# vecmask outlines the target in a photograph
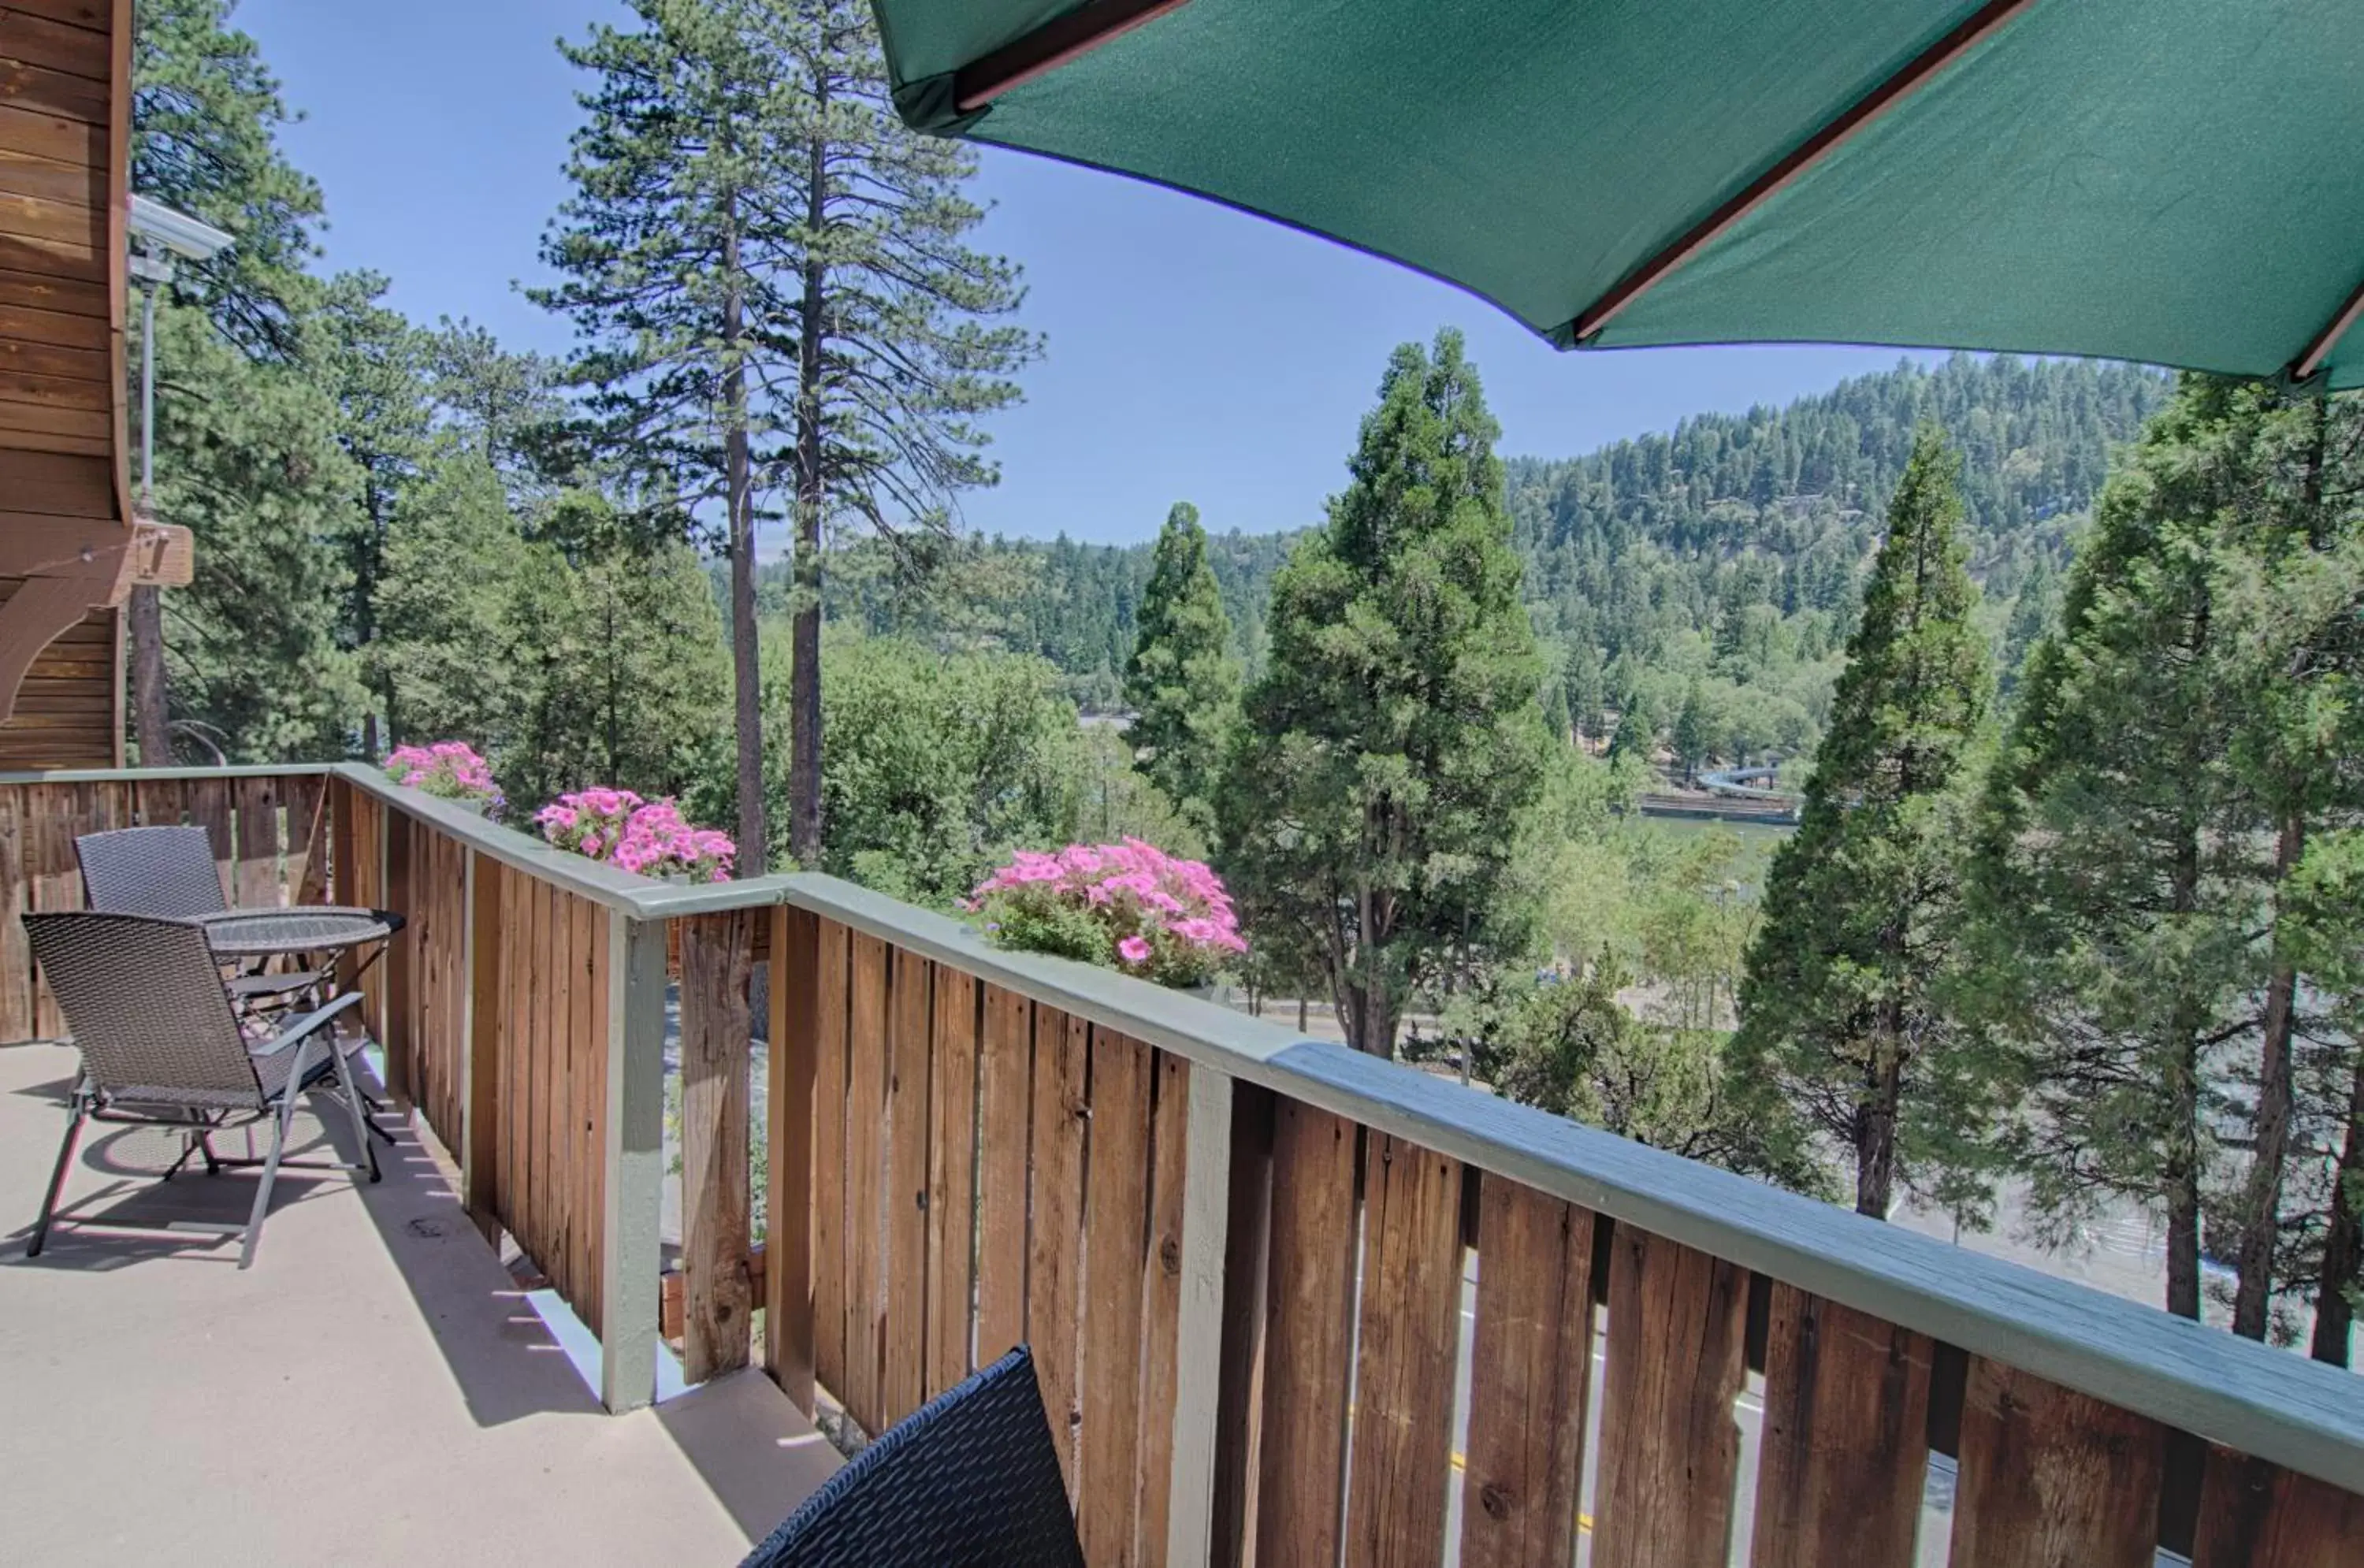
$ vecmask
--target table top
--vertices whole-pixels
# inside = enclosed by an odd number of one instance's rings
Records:
[[[210,946],[219,955],[232,957],[263,957],[284,953],[330,951],[385,940],[403,928],[403,918],[393,912],[350,906],[300,906],[274,909],[234,909],[203,918]]]

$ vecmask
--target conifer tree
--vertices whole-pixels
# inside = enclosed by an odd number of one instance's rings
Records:
[[[1766,918],[1748,951],[1734,1053],[1743,1079],[1832,1138],[1852,1154],[1857,1211],[1884,1218],[1900,1184],[1912,1183],[1931,1129],[1930,1061],[1948,1025],[1937,999],[1956,911],[1958,797],[1985,720],[1991,685],[1985,639],[1972,621],[1977,595],[1967,571],[1955,457],[1935,428],[1924,427],[1889,511],[1888,532],[1866,590],[1862,614],[1805,796],[1799,832],[1778,853],[1767,883]]]
[[[1497,921],[1519,918],[1507,892],[1517,823],[1539,794],[1548,745],[1540,717],[1541,662],[1522,598],[1492,418],[1457,332],[1439,333],[1432,352],[1409,343],[1395,350],[1349,466],[1350,484],[1277,580],[1269,619],[1270,663],[1248,692],[1219,808],[1227,871],[1254,917],[1282,923],[1318,952],[1349,1041],[1365,1051],[1391,1056],[1403,1003],[1445,965],[1486,950]]]
[[[910,133],[896,116],[870,10],[849,0],[630,0],[638,28],[597,28],[566,56],[597,75],[569,168],[577,188],[545,250],[566,282],[535,297],[573,317],[585,342],[576,376],[593,389],[594,438],[645,481],[660,520],[719,506],[730,565],[741,870],[761,872],[766,851],[753,554],[760,490],[785,489],[796,537],[788,850],[808,864],[820,856],[820,566],[824,528],[860,522],[889,534],[946,527],[949,497],[996,478],[974,417],[1016,399],[1010,375],[1036,351],[1030,334],[994,321],[1020,299],[1015,268],[965,243],[983,214],[960,190],[976,164],[963,146]]]
[[[1230,648],[1230,628],[1208,557],[1206,536],[1194,506],[1176,502],[1161,530],[1137,616],[1138,636],[1124,670],[1124,700],[1135,714],[1130,730],[1141,771],[1186,815],[1202,822],[1210,816],[1227,733],[1237,714],[1240,673]]]

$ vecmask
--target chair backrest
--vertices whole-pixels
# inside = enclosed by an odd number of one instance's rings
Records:
[[[196,826],[149,826],[81,835],[74,840],[90,910],[189,918],[222,912],[228,906],[206,829]]]
[[[1021,1345],[898,1423],[831,1478],[742,1562],[742,1568],[1083,1568],[1084,1561],[1031,1356]]]
[[[203,928],[192,921],[86,911],[24,915],[29,945],[94,1081],[111,1099],[139,1104],[243,1110],[263,1105],[263,1091]]]

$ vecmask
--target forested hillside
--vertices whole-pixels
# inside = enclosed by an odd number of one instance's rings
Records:
[[[1923,421],[1936,421],[1960,450],[1972,573],[1985,590],[1980,617],[2008,672],[2052,611],[2070,539],[2100,487],[2113,446],[2128,440],[2169,389],[2158,373],[2130,366],[1960,356],[1933,369],[1909,362],[1780,407],[1692,417],[1677,428],[1572,459],[1509,461],[1509,501],[1531,609],[1556,673],[1545,700],[1591,739],[1605,740],[1613,715],[1637,708],[1667,737],[1697,695],[1699,742],[1717,756],[1807,751],[1818,735],[1881,517]],[[831,614],[871,628],[1038,653],[1069,675],[1086,704],[1112,704],[1151,558],[1151,546],[1094,546],[1059,539],[972,541],[937,562],[915,595],[877,545],[847,552],[829,599]],[[1270,583],[1299,535],[1210,532],[1209,552],[1243,661],[1260,667]]]

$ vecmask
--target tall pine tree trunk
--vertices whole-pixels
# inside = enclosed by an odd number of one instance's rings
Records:
[[[2166,1307],[2170,1313],[2196,1321],[2201,1318],[2201,1261],[2200,1038],[2202,1021],[2197,1006],[2187,996],[2173,1010],[2169,1091],[2170,1122],[2165,1132],[2166,1151],[2161,1179],[2166,1208]],[[2197,907],[2201,866],[2201,848],[2197,826],[2180,820],[2169,905],[2176,915],[2188,917]],[[2188,777],[2197,777],[2196,764],[2189,764]]]
[[[168,767],[173,760],[168,715],[169,703],[164,652],[160,588],[151,584],[133,587],[129,599],[128,619],[132,643],[132,695],[140,765],[149,768]]]
[[[2269,972],[2260,1046],[2258,1098],[2254,1117],[2254,1155],[2242,1197],[2237,1282],[2232,1329],[2237,1334],[2260,1340],[2266,1336],[2272,1296],[2283,1177],[2287,1162],[2294,1094],[2291,1049],[2294,1030],[2296,973],[2289,959],[2277,956]],[[2304,848],[2305,818],[2302,808],[2286,813],[2278,832],[2274,881],[2281,885],[2298,863]]]
[[[820,671],[822,611],[821,528],[826,497],[822,458],[821,352],[825,322],[824,264],[817,249],[827,214],[823,139],[829,95],[826,72],[816,71],[807,183],[807,238],[803,270],[797,415],[795,593],[792,628],[791,716],[789,784],[789,847],[797,862],[810,869],[820,862],[824,829],[821,806],[822,715]]]
[[[1882,1004],[1868,1076],[1867,1100],[1857,1117],[1857,1213],[1886,1220],[1893,1199],[1897,1160],[1897,1142],[1904,1066],[1901,1002],[1892,999]]]
[[[2344,1367],[2348,1365],[2355,1310],[2349,1293],[2364,1282],[2364,1046],[2358,1046],[2344,1140],[2335,1175],[2328,1226],[2321,1264],[2311,1352],[2315,1360]]]
[[[725,197],[723,351],[726,364],[726,476],[730,573],[731,633],[738,810],[739,875],[760,876],[767,867],[767,828],[764,795],[759,649],[754,582],[754,531],[749,425],[748,374],[742,350],[744,306],[737,198]]]

